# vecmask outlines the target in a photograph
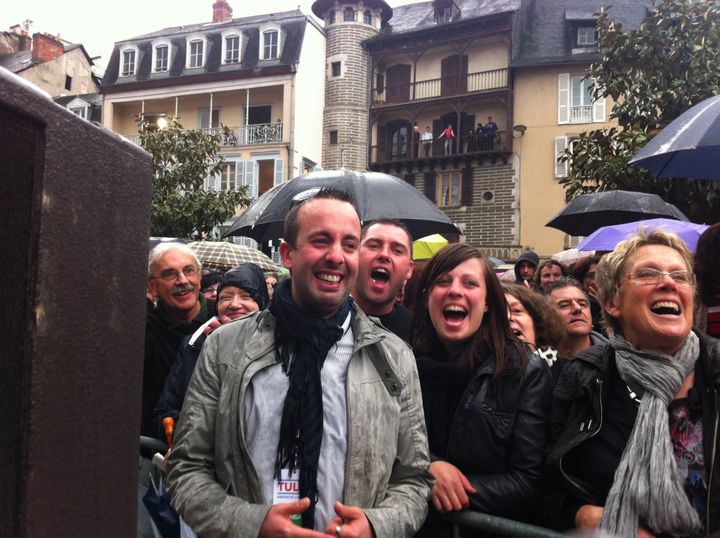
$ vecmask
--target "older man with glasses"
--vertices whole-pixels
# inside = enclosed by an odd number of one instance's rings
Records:
[[[200,264],[196,256],[190,248],[180,243],[161,243],[150,252],[148,264],[148,291],[154,299],[155,307],[147,314],[144,365],[141,434],[151,436],[156,433],[153,427],[153,410],[163,389],[165,380],[176,357],[178,349],[184,337],[192,334],[204,323],[216,314],[215,303],[206,299],[200,292]]]

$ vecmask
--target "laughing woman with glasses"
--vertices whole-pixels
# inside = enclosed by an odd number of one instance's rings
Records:
[[[599,527],[611,536],[705,536],[720,530],[720,450],[719,442],[720,342],[692,330],[694,287],[691,255],[679,237],[659,230],[646,235],[642,232],[621,243],[598,263],[596,278],[598,294],[610,335],[609,343],[582,352],[563,370],[555,390],[551,420],[553,444],[547,460],[553,485],[545,500],[547,522],[558,529]]]

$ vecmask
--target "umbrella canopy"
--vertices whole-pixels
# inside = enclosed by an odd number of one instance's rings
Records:
[[[619,242],[628,238],[641,228],[648,232],[659,229],[675,233],[684,241],[690,251],[694,252],[700,236],[708,227],[709,225],[659,218],[617,225],[606,226],[599,229],[579,244],[577,248],[581,250],[612,251]]]
[[[441,235],[437,234],[433,234],[414,241],[413,244],[413,260],[425,260],[430,258],[441,249],[448,244],[448,240]]]
[[[658,177],[681,177],[714,180],[720,179],[720,95],[705,100],[686,111],[670,123],[639,151],[629,163],[637,165],[650,171]]]
[[[643,219],[660,218],[666,218],[687,221],[687,217],[673,205],[666,202],[656,194],[617,190],[600,192],[582,195],[574,199],[550,221],[546,225],[560,230],[574,236],[587,236],[602,226],[627,223]]]
[[[594,255],[594,251],[581,251],[576,248],[570,248],[557,253],[552,255],[551,258],[561,263],[566,266],[568,266],[580,260]]]
[[[284,220],[296,196],[307,191],[324,187],[331,187],[346,191],[355,201],[363,223],[383,218],[392,218],[403,222],[409,229],[413,237],[422,237],[435,233],[461,234],[460,230],[451,222],[448,216],[416,189],[406,182],[386,174],[367,172],[363,173],[346,170],[316,172],[295,178],[272,188],[255,200],[240,216],[225,234],[225,236],[246,236],[261,242],[282,237]]]
[[[215,269],[226,271],[239,264],[244,263],[252,263],[258,266],[265,271],[277,271],[278,267],[271,259],[259,250],[241,245],[225,241],[201,241],[190,243],[188,246],[195,252],[203,266],[210,269]]]

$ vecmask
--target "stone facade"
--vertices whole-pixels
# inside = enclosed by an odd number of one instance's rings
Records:
[[[494,163],[486,162],[480,165],[461,168],[463,187],[463,198],[460,206],[441,208],[464,233],[463,241],[481,246],[488,254],[504,259],[516,258],[522,250],[519,246],[519,234],[520,220],[518,196],[519,188],[518,165],[513,159],[506,163],[500,162]],[[442,170],[428,170],[400,175],[432,200],[436,199],[434,183]]]
[[[325,104],[323,118],[323,166],[328,169],[337,169],[342,167],[362,171],[367,170],[368,150],[368,117],[370,62],[368,54],[361,42],[377,34],[377,30],[372,26],[356,22],[340,22],[326,27],[327,39],[327,55],[328,61],[325,90]],[[332,65],[335,61],[340,63],[340,76],[333,76]],[[338,136],[331,141],[331,132],[335,132]]]

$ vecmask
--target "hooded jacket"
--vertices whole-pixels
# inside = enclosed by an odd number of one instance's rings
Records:
[[[524,280],[520,277],[519,270],[519,265],[523,262],[528,262],[531,264],[537,269],[539,262],[539,257],[534,251],[530,250],[525,250],[518,258],[515,264],[514,269],[516,278],[515,283],[518,284],[524,284]]]

